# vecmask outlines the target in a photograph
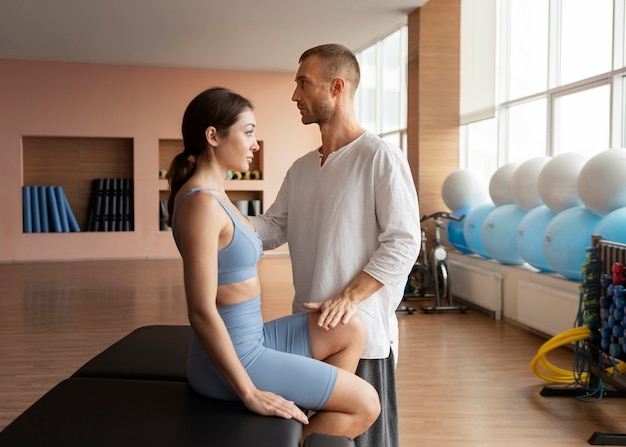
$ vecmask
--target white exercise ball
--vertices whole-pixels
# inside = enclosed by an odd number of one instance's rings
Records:
[[[511,178],[511,190],[513,198],[518,205],[527,211],[529,211],[543,204],[538,188],[538,179],[541,171],[551,158],[547,156],[541,156],[532,158],[521,163],[514,172]]]
[[[578,192],[578,177],[583,167],[589,159],[589,156],[576,152],[567,152],[553,157],[543,168],[538,179],[538,190],[544,204],[553,211],[557,213],[566,209],[582,205]]]
[[[614,210],[626,206],[626,149],[622,148],[607,150],[593,156],[583,167],[579,175],[577,185],[580,198],[584,205],[592,212],[600,216],[604,216]]]
[[[493,203],[498,206],[515,203],[512,192],[511,180],[514,173],[520,163],[509,163],[497,169],[495,173],[492,176],[489,183],[489,193]]]
[[[487,182],[481,175],[474,171],[467,169],[459,169],[446,177],[442,185],[442,198],[447,207],[452,210],[458,210],[463,208],[472,207],[485,202],[489,200]]]

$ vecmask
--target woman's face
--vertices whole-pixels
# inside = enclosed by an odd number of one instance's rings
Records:
[[[216,155],[226,169],[244,172],[248,170],[251,163],[254,157],[254,153],[260,149],[255,135],[256,121],[253,111],[248,109],[240,113],[238,120],[230,127],[228,135],[224,138],[218,138],[219,143],[216,149]]]

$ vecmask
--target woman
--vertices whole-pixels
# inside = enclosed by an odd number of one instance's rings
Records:
[[[168,175],[171,189],[168,207],[174,238],[183,259],[185,288],[190,322],[194,332],[188,359],[188,379],[195,391],[208,397],[231,400],[240,399],[252,412],[295,419],[303,423],[303,438],[314,432],[354,438],[365,431],[376,419],[380,411],[378,395],[372,386],[354,374],[365,340],[365,331],[361,320],[354,318],[347,324],[327,331],[317,325],[318,313],[300,313],[263,324],[260,303],[260,285],[256,265],[262,253],[262,243],[248,220],[240,214],[225,193],[225,179],[229,170],[246,172],[259,146],[254,134],[256,124],[252,104],[239,95],[222,88],[212,88],[201,93],[187,106],[182,123],[184,151],[173,159]],[[309,419],[299,407],[316,411]]]

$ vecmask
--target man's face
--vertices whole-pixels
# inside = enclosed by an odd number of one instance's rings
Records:
[[[309,124],[314,123],[323,124],[331,120],[334,115],[334,104],[332,100],[331,89],[331,83],[324,80],[323,71],[323,65],[317,56],[311,56],[303,61],[300,65],[295,77],[296,87],[292,96],[292,101],[296,102],[301,114],[303,124]]]

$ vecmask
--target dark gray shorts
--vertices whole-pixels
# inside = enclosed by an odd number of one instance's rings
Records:
[[[355,441],[357,447],[399,447],[399,427],[395,372],[395,362],[392,350],[386,359],[361,359],[357,368],[356,374],[374,386],[374,388],[378,391],[381,403],[381,414],[375,423],[362,435],[356,438]]]

